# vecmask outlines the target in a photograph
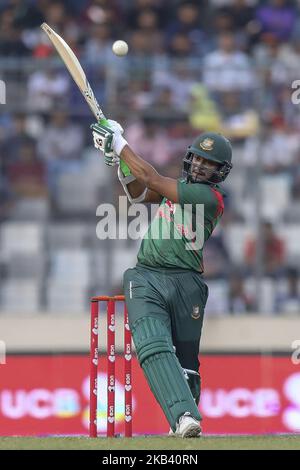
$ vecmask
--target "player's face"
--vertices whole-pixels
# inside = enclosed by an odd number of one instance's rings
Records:
[[[218,164],[202,157],[194,154],[192,161],[191,170],[191,174],[194,181],[205,181],[210,179],[214,172],[218,167]]]

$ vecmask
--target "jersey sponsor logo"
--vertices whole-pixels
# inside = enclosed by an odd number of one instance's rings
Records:
[[[214,140],[210,138],[205,138],[201,143],[200,141],[200,146],[203,150],[210,151],[213,149]]]
[[[200,318],[200,309],[199,305],[195,305],[194,307],[193,305],[193,310],[192,315],[191,315],[194,320],[195,318],[195,320]]]

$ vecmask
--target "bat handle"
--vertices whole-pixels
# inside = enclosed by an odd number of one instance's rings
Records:
[[[121,159],[120,160],[120,167],[122,172],[125,177],[131,175],[131,172],[129,168],[125,162]],[[107,119],[106,119],[103,114],[103,118],[98,121],[101,124],[109,127],[109,123]]]

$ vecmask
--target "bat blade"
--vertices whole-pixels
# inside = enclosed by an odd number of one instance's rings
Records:
[[[64,40],[64,39],[55,32],[47,23],[43,23],[41,27],[48,36],[70,73],[73,79],[77,85],[84,97],[94,115],[98,120],[105,119],[104,114],[100,107],[78,59],[68,44]]]

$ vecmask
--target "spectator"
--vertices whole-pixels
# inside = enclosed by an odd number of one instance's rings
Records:
[[[111,47],[113,42],[112,39],[112,30],[111,26],[107,23],[102,23],[100,24],[96,24],[91,27],[91,32],[90,37],[86,43],[84,51],[84,55],[89,62],[97,64],[100,60],[106,61],[108,57],[112,55]]]
[[[95,24],[109,24],[111,27],[113,24],[115,32],[118,32],[122,21],[122,11],[121,7],[117,4],[118,0],[89,0],[88,4],[83,13],[83,21],[86,20],[90,23]]]
[[[39,152],[45,161],[56,160],[61,160],[65,159],[68,160],[80,159],[81,153],[83,148],[84,138],[82,128],[75,124],[70,123],[67,115],[65,111],[61,109],[57,109],[51,113],[50,123],[43,133],[38,143]]]
[[[14,24],[14,14],[12,8],[8,8],[0,15],[0,57],[22,57],[30,55],[31,51],[23,42],[21,33],[21,29]]]
[[[137,30],[143,34],[145,38],[152,46],[153,53],[162,53],[164,44],[163,43],[163,35],[159,28],[159,22],[158,15],[154,10],[149,9],[147,10],[142,10],[139,14],[137,18]]]
[[[289,268],[287,274],[287,291],[282,294],[278,294],[275,303],[276,312],[286,314],[300,314],[300,303],[299,280],[299,276],[297,268]]]
[[[175,105],[175,96],[172,89],[169,85],[163,85],[165,86],[160,86],[153,90],[153,98],[151,104],[151,108],[156,115],[160,115],[162,119],[164,115],[167,116],[171,113],[177,111],[177,107]]]
[[[232,20],[233,30],[238,31],[245,31],[248,33],[252,31],[255,11],[253,6],[251,6],[247,0],[233,0],[229,4],[223,7],[218,10],[229,16]]]
[[[78,55],[78,53],[82,31],[82,24],[79,24],[78,18],[74,18],[70,13],[74,14],[74,6],[70,7],[70,0],[62,2],[58,1],[51,2],[47,7],[43,4],[43,0],[41,0],[41,10],[44,12],[45,20],[57,33],[61,35],[74,52]],[[56,58],[57,54],[48,38],[40,28],[39,28],[28,31],[27,29],[24,33],[24,39],[31,49],[34,57],[41,58],[52,56]]]
[[[254,8],[248,4],[247,0],[234,0],[228,5],[224,6],[217,10],[214,16],[214,28],[217,33],[228,32],[234,32],[240,49],[244,51],[250,51],[257,38],[258,26],[254,19]]]
[[[65,172],[80,171],[82,164],[80,160],[84,141],[83,129],[77,125],[70,123],[65,111],[58,109],[52,112],[50,123],[42,134],[38,143],[38,147],[39,153],[46,163],[47,169],[48,184],[53,194],[55,193],[60,175]]]
[[[163,35],[159,28],[159,19],[157,13],[151,9],[145,9],[140,11],[137,15],[136,22],[137,26],[135,30],[129,35],[129,39],[131,46],[131,48],[136,55],[145,54],[151,55],[156,54],[161,54],[164,49],[163,39]]]
[[[209,281],[207,283],[210,295],[208,296],[208,300],[205,309],[205,316],[221,316],[229,312],[228,283],[224,280],[219,281]]]
[[[299,204],[300,198],[300,170],[299,166],[300,156],[299,152],[297,156],[297,158],[295,162],[295,165],[292,177],[291,193],[292,201],[296,200],[297,205]]]
[[[292,176],[289,211],[285,215],[285,222],[290,223],[300,223],[300,164],[299,166],[300,160],[300,152],[298,152],[297,157],[295,161],[295,165],[292,167],[291,166]]]
[[[263,142],[260,146],[259,151],[260,159],[262,160],[264,169],[267,173],[274,174],[285,172],[288,173],[290,168],[297,163],[296,162],[297,154],[299,153],[300,143],[298,135],[293,133],[287,133],[282,117],[279,121],[274,120],[265,126],[263,137]],[[253,150],[251,147],[247,150],[248,154],[246,158],[250,157]]]
[[[37,156],[35,144],[30,140],[21,144],[20,148],[15,160],[7,165],[6,175],[9,186],[13,194],[17,198],[24,198],[28,197],[32,198],[36,197],[38,198],[45,197],[47,193],[46,174],[45,165]]]
[[[222,232],[219,228],[216,234],[214,232],[210,239],[206,242],[205,247],[203,254],[204,267],[205,277],[208,279],[224,279],[228,273],[230,266],[230,261],[228,252],[223,239]]]
[[[44,16],[39,6],[40,5],[33,4],[33,2],[24,2],[24,0],[11,0],[10,3],[12,5],[13,11],[14,21],[14,25],[18,27],[23,30],[36,28],[40,26],[40,25],[44,20]],[[47,6],[49,7],[49,3]]]
[[[132,146],[136,149],[137,153],[141,153],[146,160],[151,163],[158,166],[162,166],[168,162],[171,157],[168,145],[168,137],[166,133],[155,120],[145,116],[143,120],[132,124],[127,129],[126,134]]]
[[[161,70],[161,67],[153,73],[153,86],[167,86],[172,92],[172,101],[175,107],[180,111],[187,112],[189,109],[192,91],[197,82],[195,76],[189,66],[190,65],[187,61],[183,60],[174,64],[171,69]]]
[[[62,1],[55,0],[48,3],[44,10],[45,20],[55,31],[62,32],[65,26],[68,19],[68,12],[66,7],[66,3]]]
[[[19,155],[22,147],[24,143],[31,142],[34,146],[34,138],[30,134],[27,129],[27,123],[26,114],[19,113],[14,115],[11,131],[7,134],[2,143],[1,147],[1,156],[3,164],[4,171],[5,171],[7,164],[15,161],[17,155]]]
[[[219,9],[221,10],[215,12],[213,23],[214,29],[213,27],[214,33],[212,39],[213,40],[215,39],[216,35],[221,35],[219,34],[225,33],[232,32],[234,28],[234,20],[232,16],[222,9]]]
[[[169,21],[170,13],[168,6],[159,0],[135,0],[135,2],[124,2],[127,7],[126,20],[126,24],[129,30],[136,30],[138,27],[138,20],[140,13],[144,10],[151,11],[157,14],[159,22],[160,29],[164,28]]]
[[[240,51],[236,48],[234,36],[230,33],[224,33],[219,36],[218,48],[205,56],[203,67],[203,81],[210,91],[215,92],[232,91],[236,90],[247,91],[252,89],[255,85],[255,80],[249,59],[246,54]]]
[[[129,39],[129,45],[131,52],[132,56],[135,56],[148,59],[152,55],[161,51],[157,49],[157,43],[152,44],[149,42],[147,37],[142,30],[135,30],[130,34]]]
[[[56,70],[52,68],[48,68],[45,70],[35,72],[29,77],[28,84],[28,105],[31,110],[38,111],[49,111],[54,107],[54,103],[58,101],[68,103],[68,94],[70,86],[70,79],[66,72],[61,72],[61,70]]]
[[[222,117],[222,133],[233,141],[240,141],[246,138],[257,134],[259,127],[259,120],[258,113],[253,109],[248,106],[243,105],[241,93],[239,92],[231,91],[221,93],[219,97],[220,101]]]
[[[7,180],[4,176],[0,170],[0,222],[3,222],[9,214],[10,210],[13,206],[13,198],[10,187]]]
[[[296,14],[294,7],[286,0],[269,0],[266,5],[258,6],[255,16],[260,28],[260,36],[263,38],[270,34],[275,36],[280,41],[288,41],[292,33],[295,22]]]
[[[277,276],[283,273],[286,259],[286,253],[284,241],[275,233],[271,222],[265,221],[262,225],[262,259],[261,259],[264,275],[274,277],[272,276]],[[245,250],[245,261],[250,273],[253,271],[256,261],[256,255],[257,243],[255,239],[251,238],[246,241]]]
[[[244,283],[242,276],[237,273],[235,275],[231,276],[230,280],[229,289],[229,312],[232,314],[240,314],[248,312],[252,312],[255,311],[255,304],[254,300],[246,293]]]
[[[267,68],[271,67],[273,63],[277,60],[279,55],[281,44],[275,36],[270,34],[265,39],[260,41],[256,46],[254,50],[254,54],[253,54],[255,61],[255,65],[261,68]]]
[[[123,105],[127,107],[133,111],[143,111],[148,108],[151,104],[153,99],[153,92],[149,78],[141,79],[143,78],[137,78],[133,76],[129,83],[126,83],[126,86],[121,87],[121,88],[118,92],[118,103],[122,102]]]
[[[186,152],[187,148],[190,144],[190,142],[194,139],[196,134],[194,129],[190,125],[185,116],[180,116],[182,115],[178,114],[174,117],[174,121],[169,125],[168,132],[168,143],[172,157],[172,162],[177,163],[176,176],[175,175],[175,167],[173,172],[174,178],[178,178],[178,169],[180,172],[182,165],[182,159]],[[172,175],[171,174],[168,167],[168,174]]]
[[[287,44],[281,45],[278,52],[278,70],[280,66],[283,71],[282,73],[283,77],[285,71],[285,85],[287,81],[291,82],[299,77],[300,69],[299,63],[300,59],[300,36],[296,37]]]
[[[196,129],[200,131],[210,131],[215,132],[220,131],[221,127],[221,116],[217,108],[215,101],[210,97],[208,92],[206,88],[200,82],[191,88],[190,111],[191,111],[190,118],[191,125]]]
[[[172,36],[170,43],[168,51],[171,56],[176,59],[184,59],[192,56],[192,45],[191,41],[189,37],[183,33],[177,33]]]
[[[206,25],[205,17],[207,9],[202,9],[200,18],[200,10],[199,6],[192,2],[183,2],[177,8],[175,20],[170,22],[166,30],[166,37],[170,50],[172,51],[174,47],[174,43],[178,42],[179,38],[185,37],[186,41],[190,46],[189,53],[192,54],[204,54],[207,50],[207,37],[201,27],[201,23]]]

